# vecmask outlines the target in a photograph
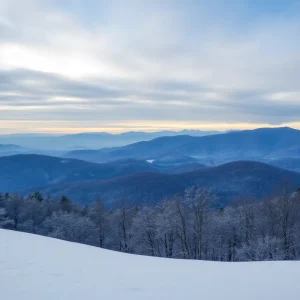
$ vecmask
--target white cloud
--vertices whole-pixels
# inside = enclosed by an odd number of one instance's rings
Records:
[[[299,105],[300,107],[300,91],[297,91],[293,92],[279,92],[271,94],[267,97],[269,99],[273,101],[286,103],[287,104],[292,104]]]

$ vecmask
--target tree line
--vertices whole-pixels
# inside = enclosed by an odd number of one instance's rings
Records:
[[[263,201],[259,201],[246,197],[221,208],[214,205],[215,196],[207,189],[195,186],[186,189],[183,196],[177,195],[163,201],[154,207],[142,206],[129,206],[125,201],[121,201],[116,209],[108,209],[100,198],[89,206],[83,206],[64,197],[58,200],[42,195],[38,192],[26,197],[16,194],[0,194],[0,227],[14,230],[27,232],[123,252],[160,257],[225,261],[295,260],[300,258],[300,190],[290,191],[286,184],[277,195],[268,197]]]

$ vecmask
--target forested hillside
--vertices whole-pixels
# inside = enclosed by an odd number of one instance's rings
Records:
[[[123,252],[130,253],[163,257],[223,261],[291,260],[300,259],[300,190],[293,190],[287,184],[275,195],[270,195],[262,202],[254,198],[246,197],[242,198],[228,206],[215,207],[216,196],[210,190],[197,187],[191,187],[186,189],[183,196],[175,195],[159,203],[155,206],[133,205],[125,200],[121,201],[114,207],[107,207],[100,198],[95,201],[88,206],[80,206],[64,196],[57,200],[53,199],[48,195],[37,193],[25,197],[15,194],[6,194],[0,196],[0,226],[18,231],[24,231]]]
[[[241,161],[225,164],[217,167],[203,168],[196,171],[178,174],[142,173],[119,177],[106,180],[90,180],[81,182],[67,183],[59,183],[45,187],[42,191],[59,197],[63,195],[67,195],[83,204],[91,203],[95,198],[100,197],[108,204],[115,203],[121,200],[125,199],[134,204],[154,205],[167,198],[177,193],[183,195],[185,189],[194,185],[211,189],[217,196],[219,203],[228,203],[238,197],[252,196],[262,200],[267,195],[277,192],[287,180],[294,189],[300,187],[300,173],[292,172],[281,169],[265,164],[257,162]]]

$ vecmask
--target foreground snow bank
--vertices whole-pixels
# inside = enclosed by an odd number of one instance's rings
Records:
[[[112,300],[116,299],[133,300],[179,299],[230,300],[265,300],[300,299],[300,262],[269,262],[247,263],[220,263],[154,258],[124,254],[82,245],[34,235],[4,230],[0,230],[0,291],[1,299],[18,300],[62,300],[103,299]]]

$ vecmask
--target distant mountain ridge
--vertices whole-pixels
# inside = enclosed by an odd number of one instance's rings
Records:
[[[25,151],[25,149],[17,145],[13,144],[0,144],[0,157],[3,156],[8,156],[21,153]]]
[[[97,149],[107,147],[111,147],[127,145],[135,142],[152,140],[152,139],[163,136],[173,136],[185,134],[196,136],[202,136],[219,133],[220,132],[214,131],[186,130],[181,131],[169,131],[147,132],[126,132],[118,134],[112,134],[104,132],[85,133],[58,135],[50,134],[46,135],[38,134],[22,134],[0,135],[0,143],[10,143],[17,144],[23,147],[40,150],[65,150],[67,151],[77,149]]]
[[[272,165],[280,168],[294,171],[299,172],[300,172],[300,158],[284,158],[286,159],[270,160],[267,162]]]
[[[100,162],[131,158],[147,160],[152,160],[159,159],[166,156],[175,156],[173,157],[184,156],[194,158],[202,162],[213,160],[217,164],[237,160],[253,160],[270,159],[287,157],[292,149],[299,149],[299,158],[300,156],[300,130],[284,127],[280,128],[264,128],[252,130],[236,131],[227,133],[198,137],[185,135],[179,136],[161,137],[148,141],[135,143],[127,146],[111,148],[106,148],[98,150],[93,150],[73,151],[68,153],[66,157]]]
[[[19,150],[23,148],[19,146],[14,144],[0,144],[0,151],[8,151]]]

